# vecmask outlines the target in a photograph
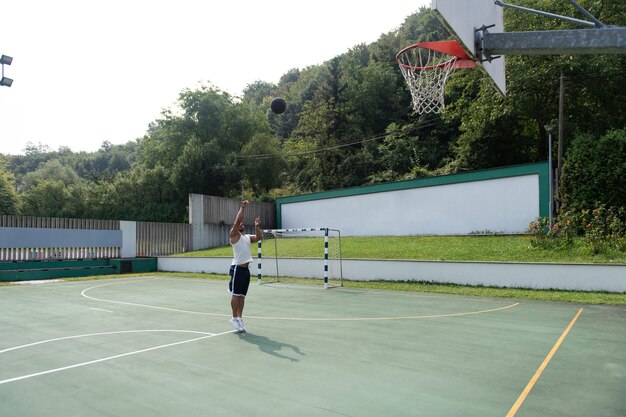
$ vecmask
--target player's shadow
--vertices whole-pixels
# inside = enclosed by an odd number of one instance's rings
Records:
[[[289,349],[294,353],[301,356],[305,354],[300,351],[298,346],[293,345],[276,341],[264,336],[260,336],[247,332],[243,333],[238,333],[239,338],[244,341],[257,346],[263,352],[281,359],[286,359],[296,363],[299,359],[286,355],[280,352],[284,349]]]

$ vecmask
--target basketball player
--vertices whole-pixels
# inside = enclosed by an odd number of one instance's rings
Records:
[[[262,236],[260,228],[261,220],[257,217],[255,220],[255,235],[244,234],[244,211],[249,202],[245,199],[241,204],[229,234],[229,241],[233,248],[233,258],[230,269],[229,291],[232,295],[231,300],[232,316],[230,322],[236,330],[242,332],[246,331],[244,325],[242,317],[245,300],[250,281],[250,276],[249,265],[253,260],[251,253],[251,243],[261,240]]]

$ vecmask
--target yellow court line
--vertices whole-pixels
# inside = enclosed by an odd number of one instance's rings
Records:
[[[515,307],[519,305],[519,303],[514,303],[510,305],[489,309],[474,311],[455,313],[447,313],[427,315],[405,316],[373,317],[332,317],[318,318],[296,317],[285,317],[263,316],[248,316],[248,318],[255,319],[280,320],[309,321],[372,321],[395,320],[423,319],[453,317],[472,315],[499,311]]]
[[[506,417],[513,417],[517,412],[541,375],[571,329],[583,311],[583,308],[580,308],[565,330],[544,360],[522,392],[512,407],[506,415]]]

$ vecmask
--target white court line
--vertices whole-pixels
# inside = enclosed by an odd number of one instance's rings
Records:
[[[247,318],[252,319],[280,320],[285,321],[366,321],[401,320],[410,320],[439,318],[454,317],[472,315],[495,312],[516,307],[521,304],[517,302],[512,304],[500,307],[456,313],[448,313],[424,315],[404,316],[374,317],[325,317],[321,318],[305,317],[264,316],[247,315]],[[87,291],[100,287],[119,284],[117,281],[113,283],[108,283],[95,286],[84,289],[80,294],[84,297],[95,301],[150,308],[160,310],[199,315],[226,317],[230,317],[230,314],[203,312],[186,310],[150,305],[112,300],[102,299],[86,295]]]
[[[232,330],[220,333],[211,333],[191,331],[169,330],[137,330],[133,331],[108,332],[74,336],[52,339],[45,341],[38,342],[7,349],[0,351],[0,354],[9,351],[40,344],[60,340],[99,335],[126,333],[133,333],[151,331],[176,332],[194,333],[205,334],[205,336],[200,337],[183,341],[166,344],[144,349],[112,356],[108,357],[49,370],[8,379],[4,380],[0,380],[0,385],[44,375],[71,369],[98,363],[119,358],[147,352],[159,349],[188,343],[227,334],[234,333],[236,330]]]
[[[112,313],[114,312],[110,310],[108,310],[98,308],[94,308],[92,307],[89,309],[94,310],[105,312]]]
[[[197,334],[210,335],[214,335],[214,333],[206,332],[182,330],[158,329],[143,329],[141,330],[135,330],[117,331],[94,333],[70,336],[63,337],[50,339],[32,343],[13,347],[2,350],[0,350],[0,354],[11,351],[29,347],[53,342],[57,341],[74,339],[97,336],[117,334],[139,333],[156,332],[190,333]]]
[[[231,317],[231,314],[212,313],[206,312],[201,312],[186,310],[170,308],[144,304],[102,299],[97,298],[86,295],[86,292],[93,289],[105,286],[120,284],[122,283],[115,282],[113,283],[102,284],[84,289],[81,293],[81,296],[94,301],[104,302],[125,305],[150,308],[155,309],[176,312],[191,314],[224,317]]]

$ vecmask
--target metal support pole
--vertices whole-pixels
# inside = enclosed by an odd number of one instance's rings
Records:
[[[603,54],[626,54],[626,28],[605,28],[600,29],[555,30],[545,31],[512,32],[500,33],[484,33],[480,47],[486,56],[503,55],[557,55],[568,54],[579,55],[590,54],[594,55]]]
[[[557,172],[555,186],[556,184],[556,211],[559,212],[561,208],[561,196],[560,192],[562,175],[563,144],[564,107],[565,93],[565,78],[564,71],[561,69],[559,96],[559,109],[558,132],[557,166]]]
[[[553,224],[553,178],[552,155],[552,132],[555,126],[551,125],[546,125],[545,128],[548,133],[548,152],[549,174],[549,222],[551,228]]]
[[[574,23],[579,24],[584,26],[597,27],[597,22],[591,22],[570,17],[560,15],[543,11],[533,9],[515,5],[511,4],[505,3],[499,0],[497,0],[493,3],[496,5],[505,8],[510,8],[535,14],[550,18],[554,18]]]

